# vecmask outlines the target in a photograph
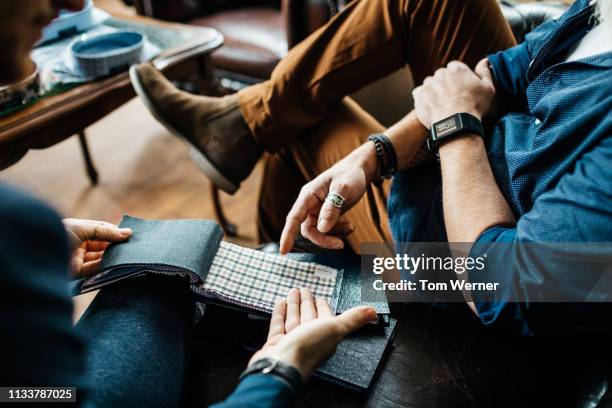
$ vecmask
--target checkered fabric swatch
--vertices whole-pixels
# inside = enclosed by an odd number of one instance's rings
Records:
[[[288,291],[293,288],[309,288],[315,297],[325,298],[330,304],[331,308],[335,312],[337,306],[339,290],[342,279],[342,271],[311,262],[303,262],[243,247],[222,241],[204,282],[193,290],[195,290],[231,303],[266,312],[271,312],[276,301],[287,296]]]

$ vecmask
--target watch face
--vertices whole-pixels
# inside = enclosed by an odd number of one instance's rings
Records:
[[[434,127],[437,138],[439,138],[456,131],[459,127],[455,116],[446,119],[433,125]]]

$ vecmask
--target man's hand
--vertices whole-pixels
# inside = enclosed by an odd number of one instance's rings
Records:
[[[332,312],[327,302],[322,299],[315,299],[309,289],[290,289],[286,299],[277,303],[272,314],[267,342],[250,360],[249,365],[263,358],[273,358],[295,367],[306,381],[320,364],[334,352],[337,345],[344,337],[368,323],[376,321],[377,316],[375,310],[369,307],[357,307],[349,310],[337,316],[333,316]]]
[[[426,78],[421,86],[414,89],[413,94],[415,106],[415,110],[420,121],[428,130],[431,125],[452,115],[461,112],[469,113],[481,120],[491,107],[495,94],[495,88],[486,58],[479,62],[474,71],[462,62],[456,61],[450,62],[447,67],[438,69],[434,75]]]
[[[341,213],[345,212],[357,203],[365,193],[367,187],[371,182],[375,174],[377,166],[376,152],[373,143],[366,143],[355,150],[346,157],[302,187],[301,191],[287,217],[280,241],[280,253],[285,254],[291,250],[298,232],[317,245],[329,249],[342,249],[344,244],[341,238],[353,232],[354,228],[352,224],[338,221]],[[342,209],[338,209],[325,200],[329,193],[337,193],[345,199]]]
[[[121,242],[127,240],[132,235],[132,231],[128,228],[120,228],[113,224],[101,221],[85,220],[71,218],[62,220],[67,231],[73,250],[71,258],[71,268],[74,276],[79,277],[87,276],[98,271],[104,251],[111,242]]]

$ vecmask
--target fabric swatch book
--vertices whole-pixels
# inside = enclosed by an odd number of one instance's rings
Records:
[[[154,275],[187,280],[196,300],[255,314],[269,315],[276,301],[284,297],[291,288],[309,288],[315,296],[327,299],[333,311],[338,313],[361,303],[360,296],[359,264],[352,263],[348,271],[331,262],[315,262],[306,255],[282,256],[262,252],[222,241],[223,233],[217,222],[206,220],[145,220],[125,215],[119,226],[123,228],[131,228],[134,234],[127,242],[110,245],[103,256],[100,272],[77,282],[76,293],[85,293],[124,280],[146,275]],[[388,318],[389,309],[387,302],[371,302],[381,317],[379,327],[349,338],[340,344],[336,353],[321,368],[318,373],[322,378],[359,390],[368,388],[394,333],[395,322]]]

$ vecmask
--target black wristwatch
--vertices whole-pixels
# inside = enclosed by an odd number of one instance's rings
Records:
[[[241,380],[245,377],[254,374],[264,374],[273,375],[279,378],[289,385],[289,387],[293,389],[294,392],[299,393],[304,385],[303,379],[299,371],[295,367],[272,358],[265,358],[258,360],[244,370],[242,374],[240,375],[239,380]]]
[[[438,148],[442,142],[467,134],[477,134],[484,138],[484,133],[482,124],[480,120],[471,114],[463,112],[464,113],[457,113],[451,116],[433,124],[430,130],[430,134],[427,140],[427,146],[431,153],[439,159]]]

